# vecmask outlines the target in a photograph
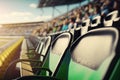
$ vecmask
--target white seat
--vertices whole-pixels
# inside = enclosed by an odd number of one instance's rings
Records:
[[[114,11],[113,11],[108,14],[107,15],[105,19],[104,20],[104,26],[112,26],[114,24],[112,23],[120,20],[120,17],[118,17],[118,11],[116,10]]]
[[[101,16],[97,15],[99,16],[95,16],[92,20],[91,25],[91,27],[97,27],[101,22]],[[95,24],[94,22],[95,20]]]
[[[119,37],[118,30],[112,27],[107,28],[106,26],[105,28],[101,28],[92,30],[87,33],[86,34],[81,36],[72,44],[71,49],[71,58],[69,66],[68,75],[68,80],[74,80],[72,79],[79,80],[109,80],[108,76],[107,75],[107,79],[103,79],[106,77],[106,74],[110,74],[109,78],[110,77],[111,77],[113,71],[117,64],[117,62],[113,62],[116,57],[117,54],[120,54],[118,53],[116,53],[116,49],[118,41],[118,35]],[[112,70],[111,74],[108,70],[108,68],[111,72]],[[111,66],[112,64],[112,68],[111,70]],[[117,57],[119,57],[118,55]]]
[[[82,35],[88,32],[88,28],[90,24],[90,19],[87,19],[82,21],[81,30],[81,35]]]

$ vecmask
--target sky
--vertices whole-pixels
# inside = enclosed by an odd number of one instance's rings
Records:
[[[37,7],[39,2],[39,0],[0,0],[0,24],[15,23],[29,22],[44,21],[49,20],[53,18],[52,13],[53,15],[53,8],[42,8],[42,9]],[[67,6],[60,6],[55,8],[59,9],[60,13],[56,10],[54,10],[54,17],[58,16],[66,12],[67,12]],[[78,4],[74,4],[76,5],[72,5],[69,7],[69,11],[70,10],[80,5]]]

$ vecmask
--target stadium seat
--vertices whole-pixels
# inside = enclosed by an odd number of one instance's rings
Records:
[[[69,33],[64,33],[60,34],[59,37],[58,35],[56,39],[55,37],[55,39],[52,43],[50,49],[50,53],[48,54],[49,58],[46,58],[46,60],[43,66],[41,67],[49,68],[52,72],[52,76],[55,75],[56,72],[55,72],[59,65],[61,65],[61,60],[65,58],[63,57],[68,54],[69,49],[72,39],[72,35]],[[63,65],[66,66],[66,64]],[[42,75],[44,75],[43,73]]]
[[[100,25],[101,21],[101,16],[99,15],[97,16],[96,16],[92,19],[91,23],[91,27],[98,27]]]
[[[75,41],[80,35],[81,37],[81,28],[77,28],[76,30],[75,28],[74,35],[74,40],[72,41]]]
[[[37,58],[41,53],[44,45],[44,41],[40,41],[37,47],[34,52],[32,52],[34,56],[32,56],[32,58],[36,58],[39,59]]]
[[[2,66],[3,62],[0,58],[0,68]],[[1,55],[0,57],[1,59]]]
[[[69,31],[73,34],[71,35],[74,35],[75,28],[71,28]]]
[[[4,79],[2,79],[6,69],[8,66],[8,64],[12,61],[10,60],[16,59],[17,55],[18,56],[20,55],[15,53],[19,53],[18,52],[20,49],[21,44],[23,39],[23,37],[19,37],[21,38],[16,38],[13,40],[12,40],[7,44],[1,47],[3,50],[0,50],[2,51],[0,55],[0,62],[1,60],[0,65],[0,75],[1,73],[0,79],[2,80]],[[2,56],[2,60],[1,58]],[[3,49],[3,48],[4,48],[5,49]]]
[[[91,20],[90,27],[88,27],[88,31],[95,29],[104,27],[102,21],[102,17],[99,15],[96,16],[92,19]]]
[[[52,41],[50,36],[49,36],[45,38],[45,42],[40,56],[40,61],[44,61],[45,58],[47,53],[48,53],[50,46]]]
[[[43,62],[44,62],[45,58],[47,55],[49,51],[51,43],[51,37],[49,36],[47,37],[46,38],[45,36],[44,41],[42,41],[38,51],[32,59],[38,60],[42,63],[36,62],[37,63],[32,63],[32,67],[37,66],[42,66]],[[36,74],[36,71],[35,72]]]
[[[38,52],[40,46],[42,42],[43,41],[39,40],[38,44],[35,50],[35,52]]]
[[[82,35],[88,32],[88,28],[90,25],[90,19],[87,19],[82,21],[81,31],[81,35]]]
[[[37,47],[35,51],[36,54],[35,54],[34,58],[37,58],[37,56],[39,60],[41,55],[42,56],[46,54],[49,47],[51,43],[51,37],[49,36],[46,37],[42,38],[39,42]]]
[[[25,39],[27,40],[27,44],[28,50],[34,50],[35,48],[29,39]]]
[[[28,38],[35,48],[36,48],[39,42],[39,39],[42,38],[42,37],[30,36]],[[45,37],[43,37],[43,38],[44,38]]]
[[[116,47],[118,40],[118,35],[119,37],[118,31],[117,29],[110,27],[108,28],[104,27],[106,28],[101,28],[89,31],[89,32],[84,35],[80,37],[72,44],[71,51],[71,57],[69,66],[68,71],[68,80],[114,80],[109,78],[111,77],[111,75],[115,73],[114,70],[114,69],[117,65],[118,59],[115,58],[117,58],[120,57],[120,56],[116,55],[119,53],[115,53]],[[120,78],[118,79],[114,79],[115,80],[119,80]],[[115,59],[117,60],[115,61],[114,61]],[[119,71],[118,75],[120,73]],[[118,77],[118,76],[119,75],[115,76]],[[106,75],[107,73],[107,77]],[[108,75],[109,73],[109,77]]]
[[[27,54],[30,59],[37,58],[37,60],[39,56],[40,55],[43,48],[44,43],[45,39],[43,38],[41,39],[39,39],[39,41],[36,47],[37,48],[30,50],[32,49],[28,49],[28,53]],[[37,57],[37,56],[38,56],[38,57]]]
[[[114,28],[113,23],[119,21],[120,19],[120,17],[118,15],[118,11],[116,10],[114,11],[113,11],[108,14],[107,15],[104,20],[104,26],[107,26],[105,27],[109,26],[113,26]]]
[[[80,22],[79,25],[75,28],[74,33],[74,40],[72,41],[76,40],[80,35],[81,37],[81,30],[82,24]]]

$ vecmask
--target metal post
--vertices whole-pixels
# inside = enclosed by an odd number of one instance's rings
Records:
[[[79,3],[79,7],[81,7],[81,3]]]
[[[67,13],[69,10],[69,5],[67,5]]]
[[[41,8],[42,14],[41,12],[41,17],[44,13],[44,12],[43,8]]]
[[[61,11],[59,9],[55,8],[56,11],[60,14],[61,14]]]
[[[67,14],[68,16],[69,8],[69,3],[67,6]]]
[[[52,16],[54,19],[54,11],[55,7],[53,5],[53,9]]]

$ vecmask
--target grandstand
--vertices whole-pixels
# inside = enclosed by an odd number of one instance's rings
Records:
[[[13,23],[5,24],[1,24],[2,28],[1,26],[0,33],[0,35],[3,36],[3,35],[6,36],[23,36],[27,35],[25,36],[32,34],[33,30],[35,30],[44,25],[42,24],[45,22],[25,22],[23,23]]]
[[[20,80],[120,80],[120,24],[120,0],[64,0],[39,0],[38,7],[39,8],[53,7],[53,9],[60,6],[67,5],[67,12],[56,17],[54,17],[50,20],[43,22],[36,22],[16,23],[2,24],[2,27],[0,27],[0,42],[1,40],[0,47],[0,80],[13,80],[11,79]],[[73,4],[80,4],[76,8],[69,10],[69,6]]]

